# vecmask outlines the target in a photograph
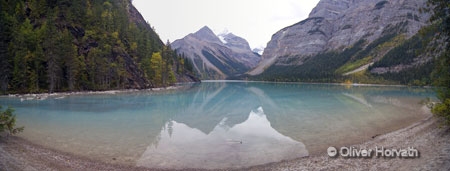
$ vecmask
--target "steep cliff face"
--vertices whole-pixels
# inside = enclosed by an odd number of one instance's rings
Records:
[[[360,40],[365,40],[365,46],[386,35],[394,32],[405,35],[406,40],[416,34],[421,27],[425,26],[429,18],[429,14],[425,13],[420,13],[419,9],[425,6],[426,0],[417,0],[413,1],[401,0],[321,0],[318,4],[312,11],[307,19],[279,31],[273,35],[262,56],[262,60],[255,69],[249,72],[250,75],[256,75],[261,74],[264,70],[273,65],[280,66],[294,66],[301,65],[310,57],[321,53],[333,51],[342,51],[347,48],[352,46]]]
[[[220,35],[220,38],[213,33],[209,28],[205,26],[195,33],[188,35],[182,39],[176,40],[170,46],[180,54],[183,54],[193,62],[194,68],[201,77],[203,79],[225,79],[229,77],[241,74],[256,66],[259,61],[260,57],[256,54],[252,52],[246,40],[231,33]]]

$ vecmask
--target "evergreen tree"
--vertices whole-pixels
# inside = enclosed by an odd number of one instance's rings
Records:
[[[10,21],[15,18],[9,16],[7,12],[5,11],[7,7],[7,3],[3,1],[1,1],[0,8],[0,60],[0,92],[5,93],[8,87],[11,71],[11,67],[10,63],[12,59],[8,53],[8,40],[10,40],[11,34],[12,23],[14,22]]]
[[[2,106],[0,106],[0,133],[4,131],[8,131],[8,135],[13,135],[23,131],[24,129],[24,127],[22,127],[16,128],[15,123],[16,125],[16,118],[14,114],[13,113],[14,111],[15,110],[9,107],[4,111],[2,111]]]
[[[440,28],[439,37],[442,37],[447,43],[445,48],[446,50],[439,58],[437,64],[434,71],[433,70],[434,85],[438,87],[437,90],[437,95],[441,102],[433,108],[433,112],[439,116],[443,117],[445,123],[450,124],[450,49],[450,44],[448,43],[450,39],[450,8],[448,0],[428,0],[429,4],[434,7],[434,14],[431,18],[431,21],[437,22],[441,24],[439,28]]]
[[[136,87],[135,79],[142,79],[135,77],[144,75],[144,81],[139,81],[139,87],[145,88],[150,80],[154,86],[163,86],[172,84],[176,79],[175,70],[179,74],[183,74],[177,57],[169,47],[164,47],[158,36],[147,23],[136,21],[128,15],[132,2],[125,0],[42,0],[22,1],[0,0],[0,88],[1,93],[18,93],[90,90],[102,90],[114,88]],[[151,58],[157,52],[155,58]]]
[[[72,44],[73,37],[72,36],[69,32],[68,30],[64,30],[61,36],[62,36],[60,41],[61,43],[59,47],[60,51],[59,55],[63,57],[64,60],[65,76],[69,91],[74,91],[75,89],[76,83],[80,68],[80,64],[77,52],[77,48],[76,46]]]
[[[153,83],[157,86],[163,86],[163,67],[165,64],[165,63],[162,58],[161,53],[157,52],[159,53],[153,53],[152,57],[150,61],[150,67],[152,71],[151,79]]]
[[[42,40],[42,29],[34,29],[30,22],[27,18],[19,27],[19,29],[14,31],[13,35],[13,39],[10,44],[9,55],[13,56],[13,78],[12,83],[14,87],[17,87],[20,91],[35,92],[39,91],[38,82],[38,74],[42,67],[41,63],[43,56],[42,50],[40,45]]]
[[[57,29],[54,22],[55,16],[56,18],[55,14],[53,14],[49,15],[50,18],[45,24],[46,29],[45,34],[46,39],[44,40],[43,45],[46,55],[47,76],[48,90],[49,93],[53,93],[58,86],[61,70],[59,57],[61,49],[60,48],[62,41],[59,41],[61,38],[60,32]]]

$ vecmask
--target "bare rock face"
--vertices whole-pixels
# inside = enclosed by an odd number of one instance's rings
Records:
[[[305,58],[324,52],[335,50],[339,51],[351,46],[361,40],[365,40],[369,43],[379,38],[390,29],[401,28],[403,33],[409,38],[418,32],[421,27],[426,25],[430,15],[426,13],[420,13],[419,9],[425,6],[426,0],[327,0],[321,0],[318,4],[312,11],[307,19],[279,31],[273,35],[262,55],[262,59],[256,68],[249,72],[250,75],[258,75],[271,65],[302,65]],[[403,27],[394,27],[399,25]]]
[[[244,39],[235,35],[233,33],[229,33],[220,35],[218,35],[222,37],[224,42],[223,43],[230,48],[231,48],[238,51],[245,51],[249,49],[250,49],[250,47],[247,41]]]
[[[194,68],[200,75],[201,79],[225,79],[231,76],[235,76],[246,72],[250,69],[256,66],[260,59],[258,55],[252,52],[247,41],[246,40],[231,33],[220,35],[221,39],[213,33],[209,28],[205,26],[195,33],[188,35],[182,39],[176,40],[170,46],[180,54],[183,54],[193,62]]]
[[[260,57],[253,52],[250,47],[248,42],[245,39],[235,35],[232,33],[227,33],[229,34],[218,35],[223,38],[225,46],[229,48],[235,54],[231,55],[243,63],[244,63],[244,65],[249,67],[252,68],[256,66],[260,59]]]
[[[200,30],[193,34],[197,39],[200,39],[206,42],[214,43],[219,44],[221,44],[221,40],[213,33],[211,29],[206,26],[205,26],[200,29]]]

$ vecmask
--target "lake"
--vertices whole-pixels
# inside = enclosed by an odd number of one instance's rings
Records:
[[[210,169],[243,167],[293,159],[310,155],[325,154],[328,146],[340,146],[364,142],[377,135],[389,132],[405,127],[426,117],[424,107],[419,102],[428,97],[436,97],[431,89],[387,86],[351,86],[324,84],[280,83],[225,81],[208,81],[203,83],[183,84],[181,88],[173,90],[155,91],[146,90],[117,93],[60,95],[56,95],[40,100],[28,100],[24,97],[0,96],[0,104],[5,107],[10,106],[16,110],[18,126],[25,126],[25,130],[19,136],[40,145],[73,154],[107,162],[154,168],[203,168]]]

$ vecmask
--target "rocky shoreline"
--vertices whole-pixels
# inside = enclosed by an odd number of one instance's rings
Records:
[[[450,127],[441,125],[437,118],[431,116],[410,126],[387,134],[377,136],[370,140],[360,144],[350,146],[359,149],[375,149],[376,146],[392,149],[398,149],[412,147],[416,148],[419,152],[419,157],[415,158],[383,157],[359,158],[348,158],[340,157],[332,158],[328,156],[326,150],[320,155],[303,158],[290,161],[286,161],[248,168],[243,170],[254,170],[258,171],[263,170],[450,170]]]
[[[86,91],[66,92],[44,93],[19,94],[14,94],[4,95],[4,96],[21,98],[20,99],[21,101],[32,100],[44,100],[50,98],[58,99],[62,99],[68,96],[75,95],[86,95],[107,94],[117,94],[124,93],[141,92],[146,91],[153,92],[157,92],[175,90],[181,89],[184,87],[188,87],[184,85],[176,85],[174,86],[162,87],[158,88],[140,89],[122,89],[116,90],[94,91]]]
[[[419,150],[421,156],[417,158],[379,158],[375,157],[371,158],[345,158],[341,157],[333,158],[328,157],[325,150],[323,154],[321,154],[297,159],[289,161],[285,161],[246,168],[236,170],[344,170],[450,170],[450,128],[447,126],[441,126],[437,118],[431,115],[427,118],[405,128],[386,134],[377,136],[366,142],[352,146],[359,148],[375,148],[375,146],[382,146],[386,148],[400,148],[413,147]],[[33,143],[19,137],[0,138],[0,168],[7,170],[165,170],[163,169],[152,169],[128,165],[112,164],[94,160],[47,148]],[[189,169],[192,170],[200,170],[198,169]]]

